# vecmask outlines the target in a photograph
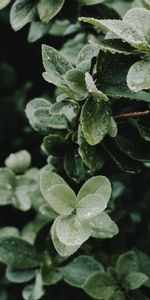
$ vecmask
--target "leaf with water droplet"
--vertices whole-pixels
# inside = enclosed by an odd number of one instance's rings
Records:
[[[127,75],[127,82],[128,86],[132,91],[137,92],[144,90],[150,89],[150,59],[146,59],[137,62],[131,66]]]

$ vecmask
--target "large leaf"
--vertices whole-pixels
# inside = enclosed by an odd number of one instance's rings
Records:
[[[95,272],[98,271],[103,271],[103,268],[101,264],[93,258],[90,256],[82,255],[80,256],[79,256],[73,260],[68,264],[64,267],[61,267],[60,270],[63,276],[63,279],[68,283],[73,286],[78,287],[82,287],[85,282],[88,278],[90,276]]]
[[[42,45],[42,53],[43,63],[46,73],[43,74],[45,80],[57,86],[60,86],[64,84],[64,80],[62,76],[63,74],[64,76],[66,72],[72,68],[70,64],[65,57],[65,56],[52,47],[50,47],[46,45]]]
[[[11,9],[10,16],[10,21],[13,29],[16,31],[20,29],[25,26],[25,25],[33,20],[34,20],[36,11],[36,9],[34,5],[34,1],[32,4],[32,1],[28,0],[16,0],[13,5]]]
[[[112,220],[109,216],[109,215],[104,212],[101,213],[95,217],[94,217],[89,220],[93,230],[92,235],[93,237],[98,238],[111,238],[115,235],[118,234],[118,230],[119,232],[117,225]]]
[[[138,49],[143,50],[147,50],[148,52],[149,46],[149,45],[147,37],[147,33],[149,29],[150,25],[150,12],[147,10],[143,8],[133,8],[126,13],[123,19],[123,21],[119,20],[98,20],[93,18],[89,18],[83,17],[78,19],[81,21],[86,22],[91,24],[97,27],[108,31],[114,34],[121,39],[124,40],[132,46]]]
[[[68,216],[62,216],[58,217],[57,221],[56,228],[57,235],[60,241],[64,244],[68,246],[78,246],[85,242],[90,236],[91,234],[91,229],[90,225],[86,222],[80,221],[75,215],[72,215]]]
[[[73,253],[77,251],[80,246],[81,245],[72,246],[66,245],[62,243],[59,239],[56,231],[56,227],[57,225],[58,219],[56,219],[53,224],[51,230],[51,236],[54,246],[56,250],[60,256],[69,256],[73,254]]]
[[[127,82],[128,86],[132,91],[137,92],[142,91],[140,90],[145,90],[150,89],[150,59],[147,59],[139,61],[132,65],[130,69],[129,70],[127,77]]]
[[[64,215],[69,215],[74,211],[76,204],[76,196],[74,192],[70,187],[65,184],[58,184],[54,185],[46,191],[46,199],[50,205],[53,209],[55,211],[59,214]]]
[[[102,101],[99,101],[99,98],[89,98],[84,105],[82,109],[81,118],[81,122],[84,135],[87,141],[90,145],[95,145],[100,143],[103,139],[109,130],[110,122],[110,113],[108,104],[104,102],[102,97]]]
[[[20,269],[26,269],[38,266],[40,262],[40,257],[36,254],[33,246],[25,241],[20,239],[16,237],[15,237],[4,236],[0,237],[0,261],[15,268]]]
[[[117,288],[116,283],[112,277],[108,274],[103,272],[96,272],[90,276],[85,283],[83,287],[84,289],[88,295],[95,299],[103,299],[101,300],[107,299],[114,293],[116,288]]]
[[[40,18],[42,22],[47,23],[60,11],[63,6],[63,5],[65,1],[66,0],[39,0],[37,7]]]
[[[95,176],[85,182],[81,188],[77,196],[77,199],[80,200],[90,194],[97,194],[103,197],[108,202],[109,199],[111,194],[111,185],[109,180],[104,176]]]
[[[96,216],[100,213],[104,211],[104,210],[107,206],[107,199],[105,198],[101,195],[94,193],[96,194],[91,194],[87,195],[81,199],[78,203],[76,211],[77,211],[77,216],[80,218],[78,219],[84,220],[89,219]]]

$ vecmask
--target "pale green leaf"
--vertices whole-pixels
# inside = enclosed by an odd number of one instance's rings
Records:
[[[22,150],[15,153],[12,153],[6,158],[5,163],[6,166],[11,169],[15,172],[18,173],[22,173],[26,171],[30,166],[31,162],[31,156],[29,152],[25,150]]]
[[[88,44],[90,45],[85,45],[80,51],[76,59],[76,65],[78,66],[82,63],[86,61],[91,61],[93,57],[96,57],[97,56],[99,51],[98,47],[97,47],[94,45]]]
[[[74,192],[68,185],[64,184],[58,184],[54,185],[50,188],[47,190],[46,194],[46,198],[45,198],[50,205],[53,209],[55,211],[59,214],[63,215],[65,216],[70,214],[74,211],[76,204],[76,196]]]
[[[12,0],[0,0],[0,9],[2,9],[6,7],[11,1]]]
[[[42,22],[47,23],[60,11],[64,4],[65,0],[39,0],[37,7],[37,8],[39,15],[40,18]]]
[[[56,231],[56,227],[57,225],[58,219],[56,219],[53,224],[51,228],[51,237],[55,248],[59,255],[64,257],[69,256],[76,252],[80,246],[81,245],[73,246],[69,246],[62,243],[59,239]]]
[[[80,3],[83,5],[89,6],[98,4],[103,2],[106,0],[80,0]]]
[[[100,101],[103,100],[107,102],[108,101],[108,97],[100,91],[97,88],[91,75],[87,72],[86,72],[85,76],[85,80],[87,89],[89,92],[90,93],[94,96],[100,99]]]
[[[96,216],[100,213],[104,211],[107,206],[107,199],[102,196],[103,195],[98,194],[94,193],[96,194],[91,194],[87,195],[81,199],[78,203],[77,208],[77,215],[81,220],[88,219],[89,219]]]
[[[66,184],[66,183],[62,177],[55,173],[50,170],[49,171],[49,167],[46,167],[42,169],[40,175],[40,179],[39,183],[40,185],[40,189],[45,199],[46,199],[47,195],[47,193],[48,189],[55,185],[60,184]]]
[[[65,75],[66,72],[72,68],[70,64],[65,57],[65,56],[55,49],[46,45],[42,45],[42,55],[43,63],[46,73],[43,74],[44,78],[49,82],[57,86],[60,86],[64,84],[64,81],[62,75]]]
[[[10,12],[10,21],[12,28],[16,31],[20,29],[25,26],[25,25],[35,19],[36,9],[34,5],[34,2],[27,0],[16,0],[13,5]]]
[[[109,216],[109,215],[104,212],[101,213],[95,217],[91,218],[89,221],[92,228],[93,229],[92,236],[96,238],[111,238],[115,235],[118,234],[118,228],[117,226],[112,220]]]
[[[57,236],[61,242],[68,246],[77,246],[81,245],[90,237],[91,233],[91,229],[90,225],[86,222],[84,221],[80,221],[75,215],[71,215],[69,216],[62,216],[58,217],[56,227]]]
[[[37,300],[41,299],[41,298],[45,293],[43,286],[43,284],[40,272],[39,272],[36,274],[36,278],[35,283],[27,286],[23,289],[23,294],[22,292],[23,299],[28,300]]]
[[[148,60],[142,60],[137,62],[131,66],[127,75],[127,82],[128,86],[132,91],[137,92],[148,89],[150,89],[150,59],[146,59]]]
[[[114,117],[111,117],[110,122],[110,126],[108,134],[112,137],[116,137],[116,136],[118,132],[117,124],[113,118]]]
[[[79,192],[77,196],[77,199],[80,200],[86,196],[90,194],[97,194],[101,196],[108,202],[111,194],[111,185],[109,180],[104,176],[95,176],[91,178],[84,183]]]

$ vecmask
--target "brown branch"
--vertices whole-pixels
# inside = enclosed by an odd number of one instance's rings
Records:
[[[150,110],[146,110],[146,111],[135,112],[131,112],[123,114],[113,116],[114,119],[116,120],[120,120],[128,118],[137,117],[141,117],[145,116],[150,115]]]

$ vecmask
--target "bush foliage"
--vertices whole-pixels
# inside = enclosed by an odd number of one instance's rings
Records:
[[[88,300],[92,299],[109,300],[150,300],[150,256],[149,221],[150,137],[150,0],[37,0],[0,0],[0,20],[3,38],[1,49],[0,82],[1,113],[0,126],[1,161],[0,176],[0,204],[1,208],[0,229],[0,300],[46,300],[50,299],[63,300]]]

